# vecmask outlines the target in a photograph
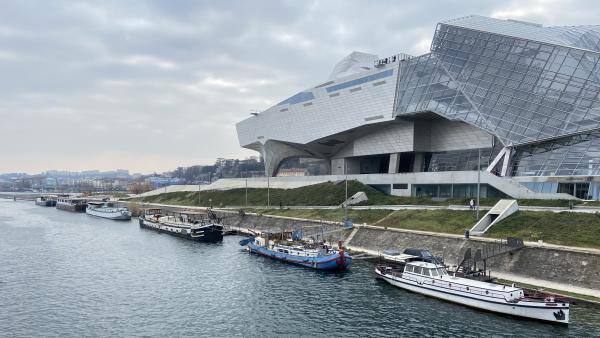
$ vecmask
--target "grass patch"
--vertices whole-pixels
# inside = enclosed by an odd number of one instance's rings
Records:
[[[329,182],[291,189],[270,189],[270,206],[335,206],[341,204],[345,198],[345,185],[343,180],[339,182]],[[212,205],[216,207],[246,206],[246,189],[240,188],[223,191],[202,191],[198,200],[198,192],[174,192],[139,198],[133,198],[127,200],[155,203],[196,206],[207,206]],[[362,191],[366,193],[369,200],[362,205],[434,205],[438,206],[459,205],[468,206],[470,198],[432,199],[428,197],[404,197],[387,195],[380,191],[357,181],[348,181],[348,196],[351,196],[357,192]],[[249,188],[247,195],[247,206],[266,206],[268,202],[267,197],[267,188]],[[519,205],[526,206],[569,207],[569,200],[518,200]],[[501,198],[483,198],[479,201],[481,206],[492,206]],[[574,201],[575,205],[599,206],[600,202],[592,202]]]
[[[341,204],[345,198],[345,183],[341,182],[329,182],[291,189],[270,189],[270,206],[333,206]],[[133,198],[128,200],[154,203],[197,206],[209,206],[212,202],[213,207],[240,206],[246,206],[246,189],[241,188],[222,191],[202,191],[198,200],[198,192],[174,192],[139,198]],[[366,193],[369,200],[362,205],[437,205],[441,206],[454,205],[468,205],[470,198],[458,198],[442,200],[425,197],[404,197],[387,195],[380,191],[357,181],[348,181],[348,196],[351,196],[357,192],[362,191]],[[268,202],[266,188],[249,188],[247,195],[247,206],[265,206]],[[499,198],[485,198],[480,201],[481,205],[491,206],[497,202]]]
[[[343,209],[249,209],[246,211],[260,213],[266,215],[270,215],[301,218],[318,220],[337,221],[343,221],[344,213]],[[388,210],[373,209],[365,210],[356,210],[348,209],[348,217],[356,224],[360,224],[365,223],[370,224],[374,223],[392,213],[394,211]]]
[[[542,212],[518,211],[492,227],[486,234],[487,237],[503,238],[509,236],[521,238],[526,241],[534,241],[543,240],[544,242],[561,245],[594,248],[600,248],[600,213],[585,213],[563,212],[558,213],[550,212]]]
[[[458,234],[464,234],[465,229],[470,229],[475,223],[475,214],[471,211],[437,210],[398,210],[376,225],[394,228],[427,231],[443,233]]]

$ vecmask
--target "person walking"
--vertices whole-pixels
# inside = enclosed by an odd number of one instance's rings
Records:
[[[470,209],[473,210],[475,206],[474,205],[474,200],[472,199],[470,199],[469,204]]]

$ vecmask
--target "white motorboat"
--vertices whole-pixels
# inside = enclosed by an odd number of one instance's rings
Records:
[[[426,262],[407,262],[402,271],[389,266],[377,266],[375,272],[378,277],[391,284],[400,288],[425,295],[460,304],[484,310],[521,317],[563,324],[569,324],[569,303],[551,296],[544,298],[531,298],[525,296],[523,289],[515,287],[478,281],[449,275],[442,265]]]
[[[86,213],[90,215],[109,219],[116,220],[130,220],[132,216],[131,212],[128,208],[124,207],[120,207],[114,203],[108,202],[88,202]]]

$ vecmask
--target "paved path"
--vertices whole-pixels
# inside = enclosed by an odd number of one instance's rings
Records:
[[[569,292],[596,297],[600,298],[600,290],[579,287],[567,284],[563,284],[549,281],[531,278],[524,277],[508,273],[496,272],[492,271],[492,277],[497,278],[508,280],[518,283],[522,283],[537,286],[539,287],[552,289]]]

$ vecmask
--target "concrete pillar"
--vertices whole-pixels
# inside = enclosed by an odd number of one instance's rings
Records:
[[[422,169],[424,157],[422,152],[415,152],[414,155],[413,172],[420,172]]]
[[[398,153],[391,153],[390,156],[389,162],[389,166],[388,173],[392,174],[393,173],[398,173],[400,162],[400,154]]]

